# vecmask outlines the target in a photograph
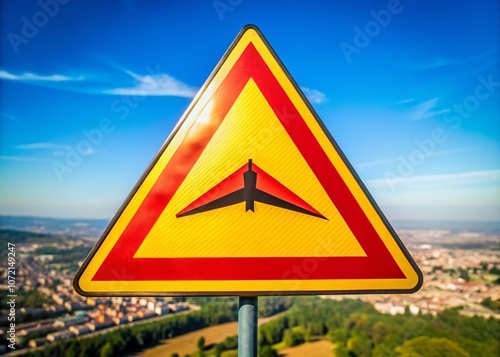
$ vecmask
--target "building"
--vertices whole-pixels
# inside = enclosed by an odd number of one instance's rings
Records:
[[[68,330],[72,333],[77,336],[80,336],[91,332],[90,327],[87,325],[77,325],[75,326],[70,326]]]
[[[54,342],[62,340],[67,339],[74,336],[72,333],[66,330],[62,331],[61,331],[49,334],[46,337],[47,340],[51,342]]]
[[[58,319],[54,322],[54,327],[68,328],[70,326],[83,324],[87,322],[87,318],[83,317],[73,316],[70,317]]]
[[[29,341],[28,344],[29,347],[31,348],[35,348],[43,346],[48,343],[47,339],[45,337],[41,337],[41,338],[34,339]]]

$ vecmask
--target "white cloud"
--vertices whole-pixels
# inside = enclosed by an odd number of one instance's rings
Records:
[[[360,168],[372,166],[376,166],[389,163],[396,162],[399,160],[396,158],[391,158],[389,159],[384,159],[366,162],[355,165],[356,168]]]
[[[16,149],[24,150],[28,150],[47,149],[57,149],[63,147],[60,145],[47,142],[40,142],[38,143],[25,144],[21,145],[15,146]]]
[[[425,156],[429,157],[436,156],[443,156],[450,155],[464,152],[469,151],[473,148],[471,147],[463,147],[465,148],[460,148],[445,150],[427,153],[426,154]]]
[[[426,63],[422,63],[414,65],[413,69],[418,70],[425,70],[434,69],[438,68],[455,64],[459,61],[443,58],[435,58],[430,61]]]
[[[192,87],[173,77],[167,74],[159,73],[141,75],[119,68],[133,78],[131,85],[120,85],[115,82],[104,83],[92,79],[92,76],[83,77],[85,76],[73,77],[59,74],[47,75],[41,75],[29,72],[18,74],[11,73],[5,70],[0,70],[0,79],[27,83],[40,86],[76,92],[99,94],[127,95],[142,96],[172,96],[192,98],[197,94],[198,88]],[[75,86],[74,81],[84,81],[85,85],[81,82]]]
[[[146,96],[168,96],[192,98],[196,95],[199,89],[189,85],[174,77],[168,74],[159,72],[142,75],[116,66],[115,67],[129,75],[134,80],[129,84],[118,84],[114,82],[103,83],[98,81],[92,80],[93,76],[85,76],[73,77],[59,74],[47,75],[42,75],[29,72],[25,72],[21,74],[15,74],[4,70],[0,70],[0,79],[23,82],[41,86],[76,92],[99,94]],[[301,87],[304,93],[311,103],[316,104],[320,104],[327,101],[326,95],[318,90]],[[85,81],[85,87],[80,82],[77,86],[72,83],[76,81]]]
[[[18,118],[16,116],[6,113],[1,113],[1,116],[11,121],[15,122],[19,122]]]
[[[35,143],[28,144],[18,145],[13,148],[19,150],[32,151],[38,151],[38,154],[42,150],[44,155],[50,155],[58,157],[65,156],[67,155],[66,146],[64,145],[47,142],[39,142]],[[81,153],[84,155],[94,155],[98,152],[93,148],[87,148]],[[30,161],[31,159],[24,157],[12,157],[12,160],[23,161]],[[45,159],[40,159],[34,158],[33,161],[45,161]]]
[[[199,90],[182,82],[167,74],[139,75],[129,71],[126,72],[135,79],[136,83],[134,87],[117,88],[103,91],[103,93],[109,94],[122,95],[149,96],[175,96],[180,97],[193,98]]]
[[[39,82],[37,81],[46,82],[52,82],[75,81],[82,80],[85,79],[81,76],[75,78],[57,74],[51,75],[41,75],[33,73],[27,72],[20,74],[14,74],[4,70],[0,70],[0,79],[10,80],[14,81],[31,82]]]
[[[411,121],[415,121],[424,119],[445,113],[449,111],[449,109],[435,110],[439,101],[439,97],[434,98],[416,105],[411,108],[410,119]]]
[[[46,163],[50,162],[50,160],[42,158],[31,157],[17,156],[0,156],[0,161],[9,161],[28,162],[41,162]]]
[[[374,188],[393,187],[395,180],[402,184],[408,185],[413,184],[431,185],[438,184],[445,184],[446,186],[467,185],[473,185],[487,183],[500,183],[500,170],[484,170],[482,171],[472,171],[460,173],[446,174],[429,175],[402,177],[399,179],[393,178],[383,179],[367,180],[366,184]]]
[[[314,89],[310,89],[306,87],[301,87],[301,88],[305,95],[312,104],[321,104],[327,101],[327,98],[325,94],[319,91]]]
[[[425,157],[443,156],[450,155],[463,152],[468,151],[472,149],[471,147],[466,147],[464,148],[459,148],[439,151],[435,151],[427,153],[425,153]],[[365,162],[355,165],[356,168],[360,168],[372,166],[376,166],[389,163],[397,162],[399,161],[399,157],[393,157],[395,158],[390,158],[371,161]]]
[[[390,105],[397,106],[406,104],[411,103],[415,101],[415,98],[407,98],[409,99],[404,99],[390,104]]]

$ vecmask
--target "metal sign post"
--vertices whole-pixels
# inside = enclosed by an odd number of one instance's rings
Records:
[[[256,357],[258,348],[257,343],[258,312],[258,298],[256,295],[251,297],[239,297],[238,329],[238,357]]]

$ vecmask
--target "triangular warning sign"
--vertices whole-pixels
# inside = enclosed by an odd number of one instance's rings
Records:
[[[78,272],[74,284],[76,290],[83,295],[268,295],[278,294],[414,292],[420,288],[422,281],[421,273],[401,242],[304,96],[258,29],[248,25],[240,33],[110,224]]]

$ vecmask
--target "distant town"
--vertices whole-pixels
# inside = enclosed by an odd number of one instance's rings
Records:
[[[0,347],[0,353],[9,355],[36,348],[61,340],[101,333],[127,325],[165,318],[173,314],[188,313],[199,308],[182,298],[117,298],[88,298],[80,296],[73,290],[72,283],[75,272],[94,244],[101,228],[89,223],[71,222],[70,226],[54,224],[49,227],[26,218],[21,224],[5,224],[6,220],[0,220],[0,236],[3,258],[0,265],[0,289],[3,301],[0,322],[0,338],[7,342]],[[447,308],[461,306],[461,314],[500,318],[498,307],[500,300],[500,233],[492,230],[478,231],[435,229],[398,229],[398,234],[423,272],[424,284],[419,292],[409,295],[390,294],[350,296],[373,304],[378,311],[393,315],[408,312],[415,315],[428,313],[435,314]],[[15,252],[14,259],[7,259],[8,251]],[[347,296],[323,296],[332,299],[342,299]],[[15,269],[15,277],[9,274],[9,270]],[[12,322],[16,331],[12,334]],[[14,246],[8,250],[8,243]],[[106,225],[99,221],[98,226]]]
[[[455,232],[448,230],[402,230],[397,232],[424,275],[424,282],[422,287],[417,293],[408,295],[373,295],[359,296],[361,300],[372,303],[378,311],[383,313],[396,314],[404,313],[407,308],[412,314],[427,313],[435,314],[445,309],[458,306],[462,307],[461,314],[500,318],[499,311],[492,309],[487,305],[490,300],[498,305],[500,301],[500,235],[495,233],[463,232]]]

